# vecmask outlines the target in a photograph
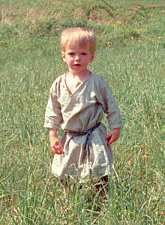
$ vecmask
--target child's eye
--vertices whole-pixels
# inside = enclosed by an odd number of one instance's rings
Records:
[[[81,55],[87,55],[87,53],[86,52],[82,52]]]
[[[70,56],[74,56],[76,54],[73,52],[69,52],[68,55]]]

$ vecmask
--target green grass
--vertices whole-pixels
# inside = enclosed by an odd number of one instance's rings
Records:
[[[67,4],[68,1],[49,1],[49,5],[46,1],[1,1],[0,42],[0,115],[1,132],[0,137],[0,224],[7,225],[61,225],[65,224],[74,225],[96,224],[101,225],[164,225],[164,168],[165,154],[164,150],[165,136],[165,119],[164,115],[165,107],[165,63],[164,59],[165,45],[165,21],[164,17],[165,5],[160,9],[159,5],[164,5],[164,1],[118,1],[112,1],[110,6],[108,1],[72,1],[73,4]],[[76,184],[68,194],[64,193],[60,186],[50,172],[52,157],[49,151],[49,144],[47,132],[43,127],[44,115],[50,86],[55,77],[64,72],[66,68],[61,61],[58,45],[59,32],[65,27],[78,25],[87,26],[95,30],[98,37],[98,46],[96,59],[91,66],[92,70],[103,76],[109,82],[118,101],[123,117],[123,128],[120,140],[113,145],[115,171],[110,181],[109,200],[105,202],[101,201],[88,184],[81,189]],[[98,212],[98,207],[102,209]]]

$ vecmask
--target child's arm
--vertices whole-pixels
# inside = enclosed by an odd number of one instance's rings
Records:
[[[53,154],[63,154],[63,148],[58,137],[57,133],[57,129],[51,128],[49,130],[49,134],[50,144],[51,150]]]
[[[58,103],[57,92],[57,86],[59,85],[57,81],[58,80],[55,80],[50,89],[50,93],[47,106],[46,108],[45,117],[44,127],[49,129],[49,132],[50,146],[53,154],[63,154],[63,149],[57,134],[58,129],[60,128],[60,124],[61,124],[63,120],[61,110],[61,106],[59,102]]]
[[[101,77],[101,79],[98,92],[99,94],[99,100],[101,103],[103,107],[105,114],[106,112],[108,122],[111,129],[111,132],[108,132],[106,138],[108,143],[111,144],[117,140],[119,139],[121,127],[122,126],[121,122],[121,118],[120,111],[111,90],[105,81]]]

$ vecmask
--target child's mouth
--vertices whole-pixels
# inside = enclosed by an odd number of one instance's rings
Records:
[[[82,65],[80,64],[74,64],[74,66],[78,67]]]

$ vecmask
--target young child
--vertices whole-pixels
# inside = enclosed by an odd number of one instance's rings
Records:
[[[63,61],[67,64],[68,70],[62,75],[57,78],[53,83],[50,90],[50,94],[46,110],[44,127],[49,129],[50,146],[54,157],[52,165],[52,173],[62,181],[68,176],[76,176],[81,182],[87,178],[98,178],[106,182],[111,170],[112,163],[111,144],[119,138],[121,125],[121,119],[119,110],[111,91],[107,85],[107,82],[100,76],[95,74],[88,69],[89,64],[92,62],[95,56],[96,46],[96,39],[94,33],[88,29],[78,27],[74,28],[68,28],[63,31],[61,35],[61,52]],[[107,118],[111,132],[107,132],[105,127],[101,122],[104,112],[107,116]],[[64,136],[60,141],[58,134],[59,127],[64,130]]]

